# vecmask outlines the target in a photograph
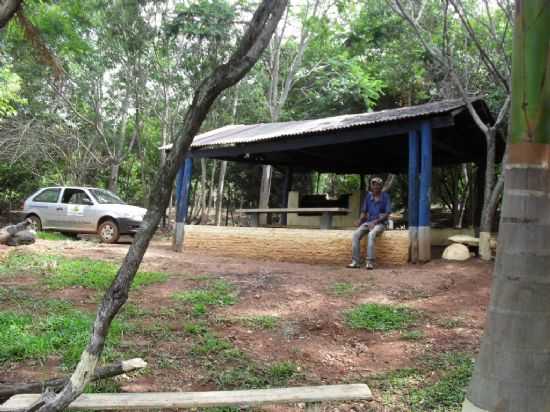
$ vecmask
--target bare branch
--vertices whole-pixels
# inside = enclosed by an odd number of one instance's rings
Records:
[[[473,29],[467,17],[462,4],[458,2],[461,0],[449,0],[453,6],[459,17],[470,38],[473,42],[481,56],[482,60],[485,64],[487,68],[500,82],[506,91],[509,93],[509,85],[508,81],[505,76],[503,76],[496,66],[495,62],[491,59],[484,47],[482,46],[480,41],[477,35]]]

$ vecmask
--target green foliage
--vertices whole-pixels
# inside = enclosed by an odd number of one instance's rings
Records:
[[[21,77],[12,71],[12,67],[5,65],[0,68],[0,123],[3,117],[14,116],[17,112],[17,106],[23,105],[27,102],[25,98],[21,96]]]
[[[64,366],[71,368],[77,363],[81,353],[88,342],[91,328],[93,323],[93,316],[70,309],[44,316],[38,316],[34,314],[24,314],[12,312],[0,312],[0,363],[8,361],[17,361],[27,359],[45,360],[50,355],[62,355]],[[117,345],[120,341],[124,327],[121,323],[115,320],[111,326],[106,353],[106,357],[109,359],[113,347]]]
[[[351,328],[358,329],[366,329],[372,331],[382,331],[401,330],[413,325],[418,318],[418,313],[406,308],[379,304],[362,304],[351,310],[344,313],[346,322]]]
[[[69,259],[64,257],[44,255],[12,253],[4,262],[0,263],[0,275],[7,273],[40,273],[46,275],[44,281],[49,287],[57,289],[74,286],[81,286],[92,289],[105,290],[109,287],[117,273],[118,266],[112,263],[85,258],[75,259]],[[168,276],[162,273],[154,272],[138,272],[131,287],[137,288],[155,283],[164,282]]]
[[[183,292],[178,292],[173,294],[173,298],[177,300],[195,305],[195,308],[198,308],[200,313],[202,307],[196,305],[205,305],[220,306],[233,305],[236,301],[236,297],[233,291],[233,287],[227,282],[223,280],[219,280],[210,284],[205,289],[201,288]]]

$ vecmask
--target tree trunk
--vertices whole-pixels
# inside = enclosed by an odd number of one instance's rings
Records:
[[[215,189],[215,178],[217,166],[217,160],[213,160],[213,163],[211,175],[209,187],[209,194],[207,212],[207,217],[208,219],[210,215],[210,211],[214,205],[216,201],[216,196],[217,192]]]
[[[221,92],[239,81],[252,68],[267,45],[287,5],[287,0],[276,1],[262,0],[236,49],[228,61],[214,69],[213,73],[204,80],[195,92],[192,103],[185,114],[183,123],[165,164],[159,171],[149,199],[149,208],[144,218],[141,229],[136,235],[113,282],[105,294],[96,315],[89,344],[82,354],[79,362],[69,382],[60,393],[53,398],[46,392],[43,399],[45,404],[39,408],[39,412],[61,411],[80,395],[91,379],[104,347],[105,342],[112,320],[127,300],[131,284],[168,203],[172,185],[191,143],[215,100]]]
[[[199,223],[201,224],[205,224],[207,219],[206,212],[206,206],[207,188],[206,184],[207,178],[207,166],[205,158],[201,158],[201,179],[200,190],[201,188],[200,197],[200,205],[201,211]]]
[[[479,255],[482,260],[490,260],[492,257],[490,246],[490,240],[494,216],[494,210],[490,206],[490,201],[494,189],[495,171],[495,156],[496,144],[495,140],[496,130],[492,127],[487,133],[487,156],[485,174],[485,184],[483,206],[480,226],[479,243]]]
[[[470,196],[471,186],[471,180],[469,176],[468,166],[464,163],[462,166],[462,174],[464,181],[464,185],[465,187],[462,194],[459,205],[459,216],[457,224],[457,228],[463,228],[464,222],[464,218],[467,204]]]
[[[5,0],[0,2],[0,29],[4,27],[14,15],[18,10],[22,1],[20,0]]]
[[[120,167],[120,165],[115,159],[111,165],[111,172],[108,186],[108,190],[114,193],[116,193],[118,189],[118,179]]]
[[[486,325],[471,384],[462,411],[541,412],[550,410],[550,289],[550,185],[550,115],[550,24],[550,3],[546,0],[517,0],[513,47],[512,100],[511,132],[505,169],[503,206],[500,225],[497,258]]]
[[[227,161],[222,161],[221,163],[218,187],[216,207],[216,225],[219,226],[221,225],[221,217],[223,205],[223,200],[224,188],[225,178],[227,167]]]
[[[269,201],[271,188],[272,170],[272,165],[262,165],[262,174],[260,191],[259,208],[269,208]],[[265,214],[260,214],[260,224],[264,226],[267,222],[267,218]]]

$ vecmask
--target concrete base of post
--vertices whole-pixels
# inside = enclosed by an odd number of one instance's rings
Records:
[[[431,227],[422,226],[418,228],[418,260],[421,262],[426,262],[431,260]]]
[[[418,261],[418,227],[409,227],[408,232],[409,232],[410,248],[410,259],[411,263],[417,263]]]
[[[182,252],[183,250],[184,236],[185,229],[184,231],[185,226],[185,222],[176,222],[175,230],[174,234],[173,243],[173,250],[176,252]]]
[[[489,232],[480,232],[479,239],[479,256],[484,260],[491,260],[492,256],[492,253],[490,245],[491,233]]]

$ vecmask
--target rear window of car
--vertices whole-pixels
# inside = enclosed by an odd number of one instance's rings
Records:
[[[52,203],[56,203],[59,197],[60,189],[46,189],[33,198],[33,201],[37,202]]]

